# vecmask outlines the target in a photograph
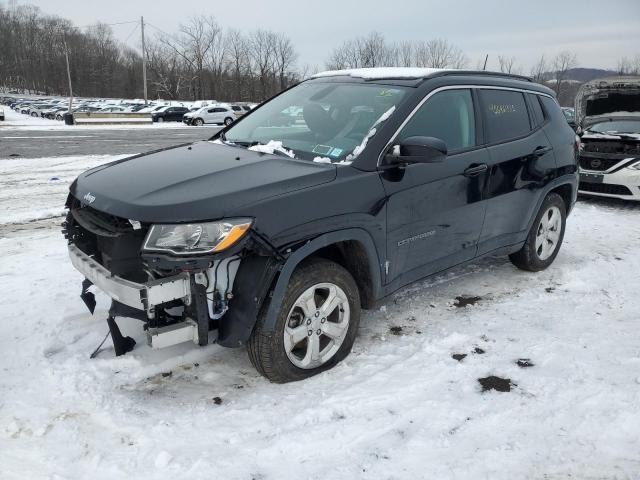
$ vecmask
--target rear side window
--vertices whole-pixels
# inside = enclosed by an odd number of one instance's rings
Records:
[[[469,89],[455,89],[436,93],[423,104],[404,127],[398,136],[399,140],[414,136],[428,136],[441,139],[446,143],[449,152],[466,149],[475,146],[475,122],[472,96]]]
[[[539,95],[531,94],[527,94],[532,111],[531,110],[532,115],[532,119],[536,128],[544,122],[544,114],[542,108],[540,104]]]
[[[233,106],[231,107],[233,111],[241,111],[241,108],[238,106]]]
[[[524,95],[520,92],[505,90],[480,90],[483,115],[485,120],[486,142],[493,143],[508,141],[528,134],[531,129],[529,117],[525,101]]]
[[[552,121],[557,122],[558,125],[562,124],[566,124],[566,119],[561,109],[556,100],[549,97],[543,96],[541,98],[544,109],[547,115]]]

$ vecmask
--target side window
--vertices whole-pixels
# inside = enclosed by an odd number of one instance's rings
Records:
[[[539,99],[539,95],[531,94],[527,94],[532,111],[533,120],[536,127],[542,124],[545,120],[543,111]]]
[[[524,96],[521,92],[505,90],[488,90],[480,90],[483,117],[485,121],[486,140],[490,143],[501,142],[511,140],[526,135],[531,129],[529,117]]]
[[[469,89],[453,89],[436,93],[424,103],[403,128],[398,137],[400,140],[414,136],[427,136],[439,138],[445,142],[449,151],[453,152],[475,146],[475,122],[472,95]]]
[[[238,106],[233,106],[231,107],[233,111],[241,111],[241,108]]]
[[[566,119],[561,109],[556,100],[549,97],[543,96],[541,98],[544,109],[548,117],[558,125],[566,123]]]
[[[213,111],[215,113],[222,113],[227,111],[227,109],[225,108],[217,107],[219,108],[214,108]]]

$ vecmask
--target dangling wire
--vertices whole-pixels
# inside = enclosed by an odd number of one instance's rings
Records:
[[[102,341],[98,346],[93,352],[90,356],[90,360],[91,359],[95,358],[100,351],[100,349],[105,342],[109,336],[111,332],[109,330],[106,335]]]

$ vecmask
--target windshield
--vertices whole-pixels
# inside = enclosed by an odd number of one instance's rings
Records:
[[[640,134],[640,120],[619,120],[617,121],[610,121],[597,123],[589,127],[587,131],[594,133],[617,133]]]
[[[376,128],[390,116],[405,96],[406,87],[391,87],[372,84],[305,82],[289,90],[265,104],[225,132],[224,140],[247,147],[278,144],[298,158],[327,162],[351,161],[361,152],[369,138],[375,134]]]

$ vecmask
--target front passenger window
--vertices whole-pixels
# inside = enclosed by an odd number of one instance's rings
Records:
[[[475,146],[475,122],[472,96],[469,89],[453,89],[439,92],[435,94],[426,101],[411,118],[401,131],[398,137],[399,141],[412,136],[425,136],[439,138],[445,142],[450,153]]]

